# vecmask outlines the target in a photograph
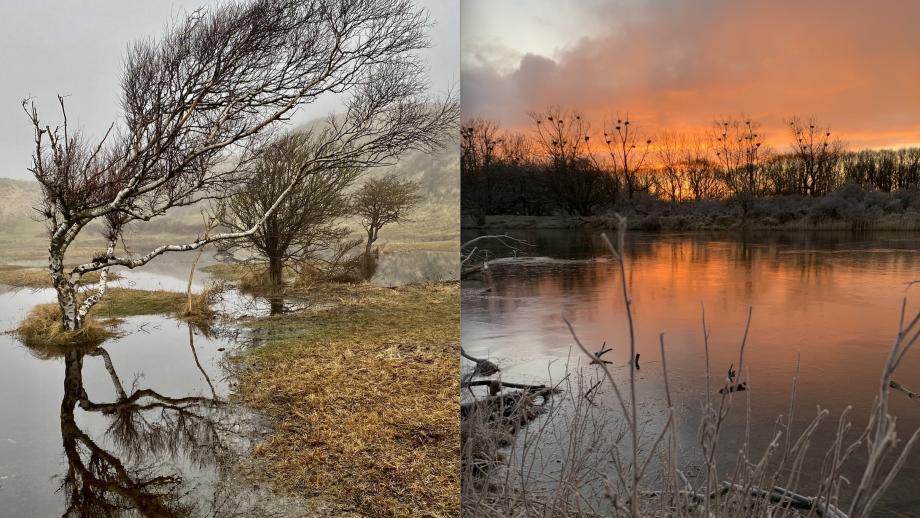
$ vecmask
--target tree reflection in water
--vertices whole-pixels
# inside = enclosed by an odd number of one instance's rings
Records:
[[[136,511],[145,516],[226,516],[246,513],[236,500],[242,497],[240,491],[231,489],[228,456],[231,441],[241,435],[239,423],[225,401],[218,396],[194,349],[194,332],[190,325],[189,334],[192,357],[210,388],[211,396],[169,396],[149,388],[125,387],[108,352],[101,345],[89,351],[69,351],[65,353],[64,397],[61,404],[60,423],[67,468],[59,489],[66,499],[64,516],[118,516]],[[90,400],[83,384],[83,364],[88,359],[101,359],[111,380],[115,396],[114,401],[106,402]],[[75,416],[77,405],[83,411],[105,416],[108,426],[98,441],[82,430]],[[198,469],[211,471],[204,483],[200,477],[189,477],[188,472]]]

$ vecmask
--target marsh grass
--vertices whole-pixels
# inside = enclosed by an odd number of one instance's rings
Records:
[[[177,317],[187,321],[208,321],[217,316],[217,312],[212,306],[215,300],[223,289],[218,285],[214,284],[206,287],[197,293],[186,294],[184,301],[177,311]]]
[[[15,330],[14,333],[22,343],[31,349],[42,350],[53,356],[55,351],[70,347],[84,347],[91,348],[99,345],[106,340],[117,335],[112,329],[111,322],[103,322],[93,318],[88,318],[82,328],[76,331],[68,331],[64,329],[61,320],[58,304],[40,304],[33,308]]]
[[[159,314],[175,314],[183,308],[186,302],[186,295],[182,293],[159,290],[144,290],[125,288],[109,287],[106,294],[92,310],[90,314],[99,317],[120,317]]]
[[[550,404],[546,416],[532,426],[519,427],[505,454],[487,470],[463,470],[463,514],[471,516],[529,516],[704,517],[708,518],[797,516],[847,518],[872,516],[880,499],[906,461],[920,431],[915,431],[905,439],[896,432],[895,419],[888,411],[888,400],[897,367],[920,337],[920,313],[908,319],[904,297],[898,333],[880,377],[879,390],[864,427],[852,422],[850,406],[841,413],[830,440],[819,441],[816,432],[830,414],[822,408],[800,432],[792,429],[796,407],[797,374],[793,380],[788,415],[778,417],[772,428],[772,440],[758,452],[751,446],[750,392],[733,390],[747,378],[745,358],[751,310],[739,345],[736,374],[713,376],[709,369],[709,329],[702,311],[702,352],[706,359],[706,384],[698,437],[692,444],[682,443],[677,432],[677,416],[670,392],[665,335],[659,335],[664,413],[656,416],[637,404],[636,365],[628,361],[628,377],[603,364],[592,367],[599,382],[568,384],[568,404]],[[618,264],[630,338],[630,359],[636,352],[627,271],[621,254],[626,224],[619,218],[615,245],[604,237],[609,251]],[[725,457],[722,434],[736,397],[745,399],[745,432],[739,447]],[[591,398],[597,383],[603,383],[613,408],[598,414]],[[480,425],[478,442],[495,440],[494,450],[499,453],[504,430]],[[470,434],[464,434],[464,467],[473,466],[481,446],[469,447]],[[580,342],[575,328],[566,320],[574,342],[588,360],[593,354]],[[547,457],[559,467],[547,470]],[[856,479],[846,477],[846,471],[859,473]],[[583,371],[577,371],[578,379],[585,379]]]
[[[0,284],[6,285],[16,288],[51,288],[51,280],[47,269],[29,267],[12,265],[0,265]],[[81,279],[84,284],[93,284],[98,282],[100,277],[100,272],[91,272],[84,275]],[[109,272],[109,280],[115,280],[119,278],[116,272]]]
[[[29,348],[47,349],[74,347],[90,347],[98,345],[110,338],[118,336],[117,327],[123,317],[157,314],[175,314],[182,308],[185,301],[185,294],[163,291],[152,291],[123,288],[109,288],[104,298],[92,309],[82,328],[76,331],[65,331],[61,323],[60,310],[57,304],[53,303],[36,305],[13,332]]]
[[[244,322],[263,343],[235,359],[240,369],[239,398],[271,419],[273,434],[253,452],[254,461],[265,466],[259,471],[277,491],[307,496],[329,497],[345,509],[367,516],[456,516],[459,512],[459,383],[456,376],[459,341],[459,288],[456,283],[415,285],[391,289],[364,284],[326,284],[299,292],[308,310]]]
[[[291,263],[284,268],[284,285],[279,287],[271,286],[266,263],[256,262],[222,263],[207,266],[201,269],[221,281],[235,283],[242,292],[258,296],[298,295],[304,293],[314,286],[320,285],[350,283],[362,283],[366,277],[363,269],[364,261],[362,255],[354,255],[329,264],[318,264],[313,262]]]

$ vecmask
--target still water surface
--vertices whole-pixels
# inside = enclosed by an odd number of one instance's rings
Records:
[[[119,327],[120,335],[91,350],[49,355],[23,346],[12,334],[0,334],[0,516],[13,518],[40,516],[299,516],[306,512],[302,503],[273,495],[270,491],[242,480],[233,469],[236,461],[268,430],[261,419],[229,401],[234,386],[225,356],[243,345],[231,319],[210,330],[163,316],[128,317]],[[456,255],[433,252],[385,254],[373,282],[388,285],[456,278]],[[193,254],[176,254],[159,258],[142,269],[119,272],[123,277],[113,285],[148,290],[184,291]],[[11,290],[0,285],[0,332],[14,329],[33,306],[55,300],[53,290]],[[275,310],[297,310],[297,302],[281,301],[277,304],[229,290],[216,305],[224,316],[263,315]],[[195,275],[195,290],[201,289],[210,279],[200,271]],[[214,263],[213,257],[205,257],[199,266]]]
[[[800,430],[814,417],[818,404],[832,413],[819,431],[815,454],[834,432],[839,413],[848,405],[854,406],[853,419],[860,430],[878,389],[879,375],[897,331],[899,307],[908,282],[920,279],[920,236],[915,234],[757,233],[749,235],[669,234],[634,234],[627,236],[627,282],[633,298],[640,365],[638,388],[642,408],[651,416],[663,416],[663,392],[658,333],[665,333],[669,377],[680,419],[680,440],[688,453],[698,449],[699,410],[706,388],[701,318],[702,306],[711,330],[711,363],[714,374],[721,377],[738,359],[738,350],[749,306],[753,313],[743,375],[752,389],[736,400],[725,438],[724,453],[737,451],[745,432],[744,407],[750,395],[752,444],[761,448],[771,439],[775,417],[788,412],[790,391],[798,357],[800,361],[795,427]],[[605,343],[615,349],[608,356],[621,378],[628,376],[628,333],[617,265],[606,259],[599,233],[574,231],[511,232],[534,245],[519,252],[531,257],[493,266],[491,290],[479,282],[464,282],[462,310],[462,341],[469,354],[491,358],[499,364],[505,381],[543,382],[562,379],[576,361],[584,363],[563,321],[563,315],[572,322],[581,340],[593,350]],[[914,452],[884,501],[881,512],[920,516],[920,450]],[[920,402],[895,392],[890,399],[903,438],[920,426]],[[920,349],[910,354],[894,379],[915,391],[920,390]],[[920,309],[920,294],[915,287],[909,294],[911,310]],[[610,394],[600,405],[615,408]],[[731,467],[726,454],[722,472]]]
[[[0,336],[0,499],[3,516],[111,516],[138,514],[162,516],[233,516],[274,514],[280,507],[264,491],[233,476],[231,459],[245,452],[262,430],[258,418],[229,403],[230,380],[221,364],[226,350],[235,346],[231,338],[163,316],[128,317],[119,327],[120,335],[91,350],[52,352],[29,349],[8,333]],[[0,328],[13,329],[34,305],[54,301],[52,290],[0,290]],[[137,275],[129,274],[115,284],[151,289],[179,288],[178,278],[147,272]]]

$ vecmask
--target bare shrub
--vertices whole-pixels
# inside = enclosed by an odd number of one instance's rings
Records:
[[[293,263],[304,263],[319,260],[333,253],[350,231],[342,223],[349,210],[345,189],[362,173],[361,169],[345,166],[338,168],[332,164],[300,181],[268,219],[257,224],[303,169],[310,168],[322,146],[322,142],[310,132],[294,132],[281,135],[263,148],[254,166],[254,175],[224,202],[222,224],[236,233],[257,226],[256,231],[241,238],[225,240],[217,245],[221,251],[232,256],[236,252],[244,252],[247,262],[267,262],[269,287],[278,292],[283,286],[283,269]]]

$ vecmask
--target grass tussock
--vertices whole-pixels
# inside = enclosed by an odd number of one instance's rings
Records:
[[[407,286],[395,290],[367,285],[326,285],[298,294],[307,299],[312,310],[249,321],[248,325],[265,338],[264,345],[237,359],[247,367],[241,377],[240,396],[245,402],[269,417],[274,425],[273,435],[253,451],[254,459],[267,465],[263,472],[277,490],[308,497],[320,495],[331,498],[345,508],[368,516],[455,516],[459,514],[459,381],[456,374],[459,342],[459,288],[456,283]]]
[[[82,347],[93,348],[116,334],[108,324],[91,317],[86,320],[83,327],[76,331],[68,331],[64,329],[61,321],[59,307],[54,303],[38,305],[31,310],[16,329],[15,334],[27,347],[39,351],[45,356],[52,356],[65,348]]]
[[[14,332],[24,345],[37,350],[47,350],[53,355],[55,349],[66,347],[93,347],[118,334],[114,329],[122,317],[157,314],[175,314],[180,307],[187,307],[185,294],[165,291],[152,291],[122,288],[109,288],[106,294],[90,312],[82,328],[76,331],[65,331],[62,326],[59,306],[55,303],[37,305],[28,314]]]
[[[187,294],[160,290],[156,291],[109,287],[105,295],[93,309],[91,314],[101,317],[120,317],[159,314],[173,314],[187,304]]]
[[[51,288],[51,280],[47,269],[26,267],[13,265],[0,265],[0,284],[6,285],[16,288]],[[91,272],[82,276],[81,281],[85,284],[91,284],[99,282],[100,272]],[[113,280],[118,279],[118,275],[114,272],[109,272],[109,280]]]
[[[182,319],[187,320],[205,321],[214,318],[217,313],[211,306],[215,298],[219,292],[218,288],[211,286],[203,289],[201,292],[192,294],[190,300],[186,294],[185,301],[177,312],[177,316]]]

